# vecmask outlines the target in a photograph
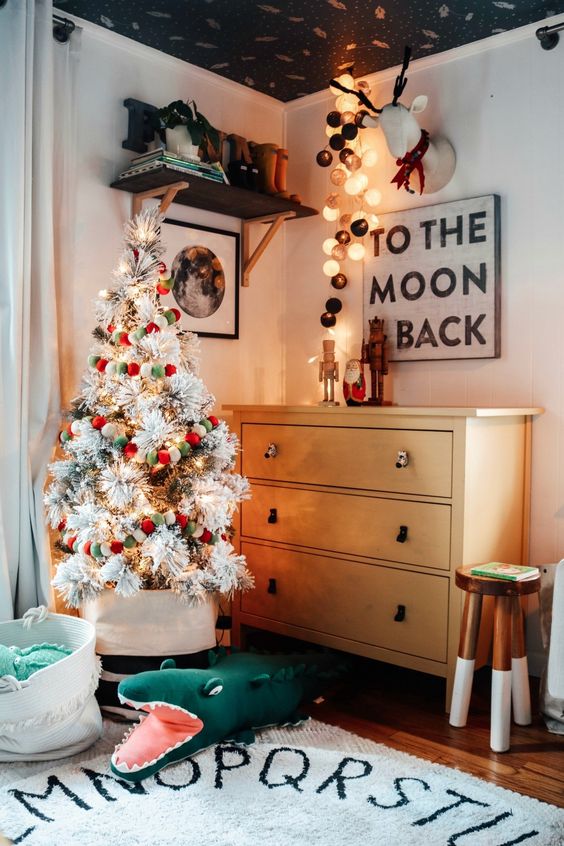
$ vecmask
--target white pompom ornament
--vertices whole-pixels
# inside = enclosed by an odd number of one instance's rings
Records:
[[[203,426],[199,424],[194,424],[192,427],[192,432],[196,433],[197,434],[202,438],[206,436],[208,430]]]
[[[164,516],[165,524],[171,526],[169,525],[174,525],[176,521],[176,517],[175,513],[171,510],[165,512],[163,516]]]
[[[115,375],[117,371],[117,364],[115,361],[111,361],[106,365],[105,372],[106,374],[111,375]]]
[[[154,322],[159,328],[161,330],[163,330],[167,328],[169,324],[167,318],[162,314],[160,314],[155,317]]]
[[[136,344],[137,343],[137,339],[134,332],[130,332],[128,335],[128,338],[129,342],[132,346]]]
[[[133,536],[138,543],[142,543],[148,537],[142,529],[139,528],[134,530],[133,535]]]
[[[107,423],[101,428],[101,433],[105,438],[113,440],[117,434],[117,430],[116,426],[112,423]]]
[[[82,421],[80,420],[73,420],[70,427],[71,431],[74,435],[76,435],[80,433],[82,428]]]
[[[152,364],[148,363],[144,363],[143,365],[142,363],[140,370],[140,374],[141,376],[146,378],[151,377],[152,373]]]
[[[200,525],[197,525],[196,528],[192,534],[192,537],[197,538],[201,537],[203,535],[204,531],[204,527]]]
[[[178,462],[182,456],[180,451],[176,446],[172,446],[168,448],[171,463],[174,464],[178,463]]]
[[[106,557],[110,556],[112,552],[110,544],[106,542],[102,542],[100,546],[100,550],[103,556]]]

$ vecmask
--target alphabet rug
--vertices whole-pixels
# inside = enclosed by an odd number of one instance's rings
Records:
[[[255,745],[247,747],[224,743],[170,767],[137,785],[119,780],[108,769],[109,754],[124,727],[106,723],[105,737],[88,752],[67,761],[22,765],[2,765],[0,777],[0,830],[15,842],[27,846],[76,843],[84,846],[178,846],[182,844],[225,846],[283,846],[342,846],[363,843],[373,846],[511,846],[523,843],[532,846],[561,846],[564,842],[564,810],[498,787],[461,772],[387,748],[334,727],[313,721],[294,729],[272,729],[261,732]]]

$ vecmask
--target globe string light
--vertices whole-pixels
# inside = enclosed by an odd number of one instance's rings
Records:
[[[367,113],[355,95],[343,93],[339,88],[330,85],[329,90],[335,98],[334,108],[326,115],[325,135],[327,139],[326,146],[317,153],[316,161],[319,166],[328,169],[330,188],[321,214],[328,224],[328,236],[323,240],[322,249],[324,256],[322,268],[324,275],[330,278],[331,286],[338,291],[345,288],[348,280],[341,267],[341,262],[348,260],[355,262],[362,261],[366,252],[363,239],[378,222],[375,210],[382,198],[378,188],[371,187],[367,170],[376,166],[378,162],[378,153],[365,136],[361,141],[362,120]],[[336,78],[336,82],[346,88],[360,91],[366,96],[370,95],[370,85],[364,80],[355,81],[351,73],[347,72]],[[321,324],[326,328],[334,326],[342,305],[338,297],[331,297],[331,305],[338,310],[325,312],[320,316]]]

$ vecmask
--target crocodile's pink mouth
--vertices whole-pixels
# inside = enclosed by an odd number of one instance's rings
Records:
[[[117,771],[127,774],[141,770],[156,764],[166,755],[196,736],[203,729],[203,722],[194,714],[179,706],[157,701],[141,703],[120,696],[121,702],[133,708],[147,712],[148,717],[142,717],[140,722],[135,726],[123,744],[116,748],[112,756],[112,763]]]

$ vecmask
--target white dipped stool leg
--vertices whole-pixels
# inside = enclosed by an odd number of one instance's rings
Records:
[[[525,644],[523,617],[519,596],[512,599],[512,696],[514,721],[519,725],[530,725],[532,721],[528,666]]]
[[[511,597],[503,596],[495,596],[494,625],[493,660],[491,703],[490,746],[494,752],[506,752],[510,747],[511,697],[511,636],[512,610]]]
[[[462,727],[466,725],[472,688],[475,659],[482,607],[482,596],[479,594],[467,592],[465,598],[455,676],[450,710],[449,723],[455,727]]]

